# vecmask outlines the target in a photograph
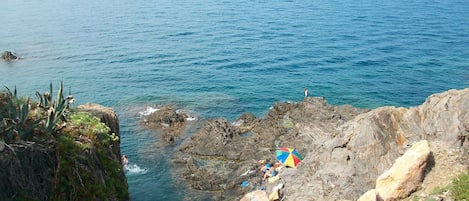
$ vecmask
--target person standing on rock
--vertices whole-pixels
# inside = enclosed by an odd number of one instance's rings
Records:
[[[304,88],[304,98],[308,97],[308,89],[306,88]]]

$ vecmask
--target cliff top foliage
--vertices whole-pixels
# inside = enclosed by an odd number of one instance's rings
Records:
[[[6,143],[17,143],[22,141],[31,140],[35,137],[42,136],[46,137],[50,136],[54,136],[64,127],[67,120],[67,115],[71,112],[69,105],[74,102],[73,96],[70,95],[64,98],[63,91],[63,84],[61,81],[56,97],[53,99],[53,91],[52,82],[50,85],[50,91],[43,93],[36,92],[37,101],[33,100],[29,97],[22,97],[18,96],[16,88],[12,92],[7,86],[5,91],[0,93],[0,140],[2,140]]]
[[[38,168],[50,168],[55,169],[55,177],[50,179],[52,188],[48,196],[49,200],[128,200],[127,184],[122,171],[122,166],[112,151],[112,146],[118,146],[115,142],[119,140],[118,135],[111,132],[110,128],[98,118],[86,112],[77,111],[70,107],[74,100],[73,96],[69,95],[65,97],[63,91],[63,85],[61,81],[56,95],[54,97],[52,82],[50,86],[50,90],[44,93],[35,92],[37,99],[33,100],[29,97],[19,97],[16,88],[12,91],[7,86],[0,94],[0,143],[11,144],[21,144],[27,141],[43,142],[54,141],[54,148],[57,161],[56,167],[34,167]],[[43,200],[19,186],[14,200]]]

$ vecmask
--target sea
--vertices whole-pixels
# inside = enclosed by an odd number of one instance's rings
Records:
[[[46,92],[52,83],[55,92],[62,81],[66,93],[74,96],[77,104],[96,103],[115,109],[120,122],[121,150],[131,161],[125,171],[129,185],[130,197],[134,201],[181,200],[210,200],[189,189],[176,178],[170,158],[177,146],[161,146],[158,133],[142,127],[139,123],[148,113],[166,105],[194,114],[192,121],[201,121],[213,118],[223,118],[232,121],[249,111],[261,119],[275,102],[297,102],[303,100],[303,89],[307,87],[310,96],[323,97],[332,105],[350,104],[356,107],[373,109],[382,106],[413,107],[422,104],[429,95],[452,89],[469,88],[469,1],[464,0],[220,0],[32,0],[2,0],[0,11],[0,51],[12,51],[22,58],[16,61],[0,61],[0,87],[16,88],[19,94],[33,98],[36,91]]]

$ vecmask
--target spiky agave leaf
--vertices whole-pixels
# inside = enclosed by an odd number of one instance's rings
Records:
[[[58,128],[58,124],[60,120],[65,120],[64,116],[68,108],[70,99],[64,99],[63,90],[63,82],[61,81],[55,100],[52,101],[51,97],[52,93],[52,82],[51,85],[50,84],[51,88],[50,94],[44,94],[44,98],[48,101],[49,105],[48,107],[46,106],[47,111],[47,115],[45,127],[46,131],[50,133],[54,133]]]

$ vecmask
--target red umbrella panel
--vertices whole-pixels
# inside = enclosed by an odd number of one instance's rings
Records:
[[[276,158],[284,165],[290,167],[296,167],[301,160],[303,160],[302,156],[298,153],[296,149],[295,149],[283,147],[276,150]]]

